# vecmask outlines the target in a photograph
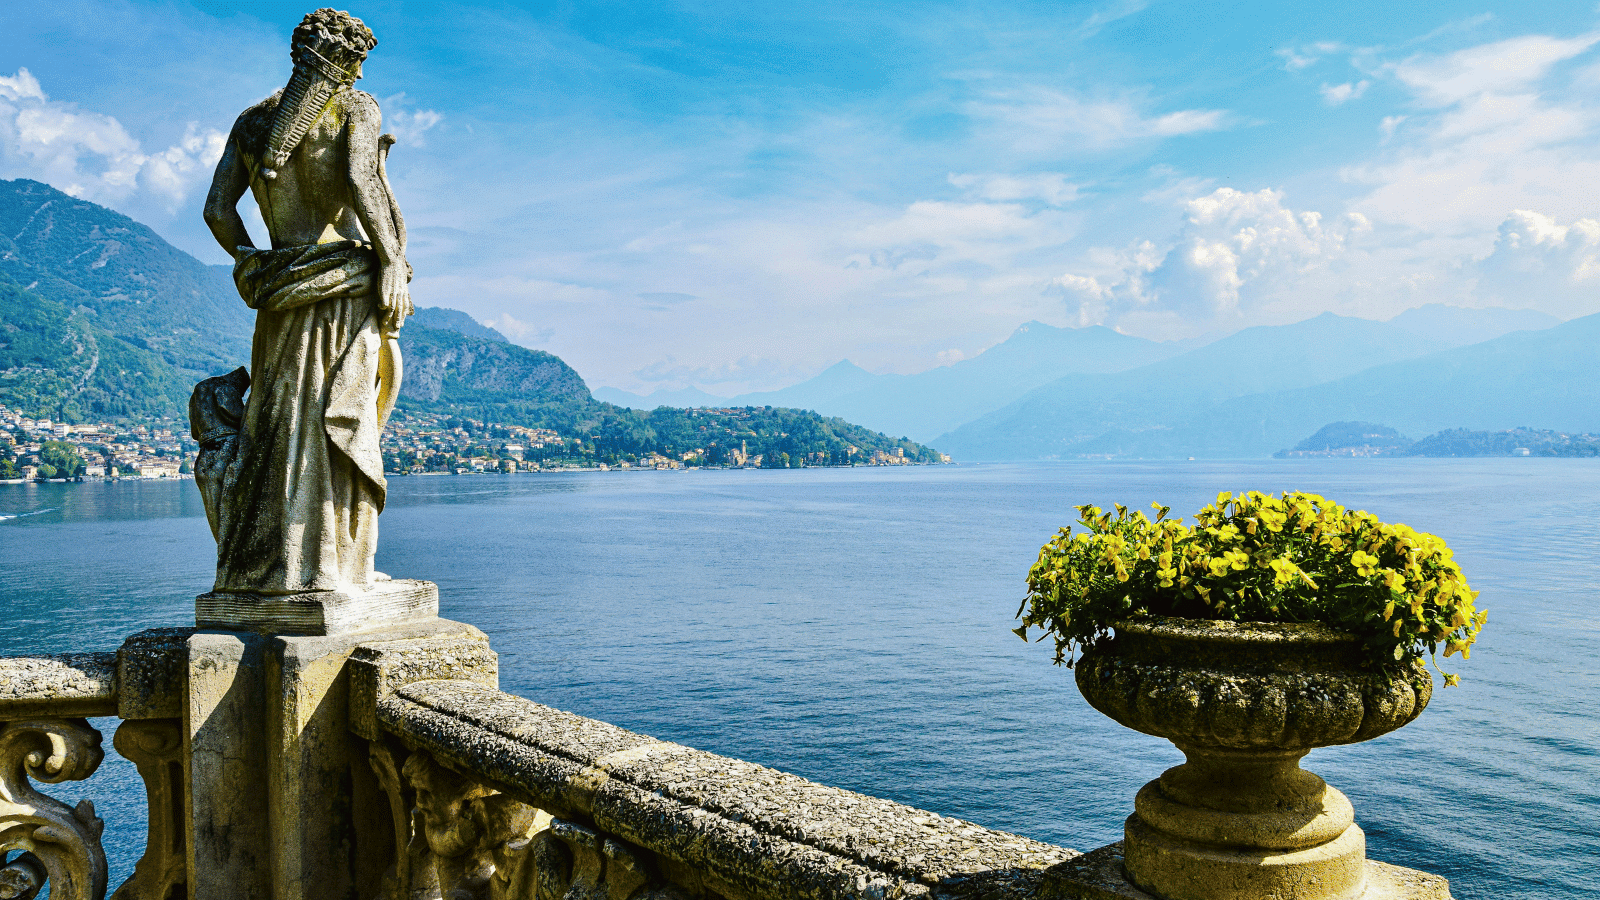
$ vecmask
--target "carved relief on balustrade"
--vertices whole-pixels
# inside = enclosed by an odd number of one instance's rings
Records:
[[[427,752],[408,752],[392,742],[372,746],[372,765],[390,799],[398,852],[379,895],[380,900],[686,900],[686,895],[655,876],[648,851],[627,845],[581,824],[565,821],[499,792],[436,762]]]

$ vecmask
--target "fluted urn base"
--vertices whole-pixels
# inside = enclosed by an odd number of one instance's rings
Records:
[[[1129,879],[1145,890],[1168,900],[1352,900],[1362,895],[1366,874],[1364,833],[1354,823],[1353,809],[1346,796],[1297,765],[1302,753],[1262,753],[1186,748],[1189,760],[1146,785],[1135,798],[1135,812],[1125,822],[1124,859]]]

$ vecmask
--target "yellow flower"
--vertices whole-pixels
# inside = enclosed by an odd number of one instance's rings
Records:
[[[1356,566],[1358,575],[1369,576],[1374,573],[1378,558],[1373,555],[1357,549],[1353,554],[1351,559],[1352,563]]]

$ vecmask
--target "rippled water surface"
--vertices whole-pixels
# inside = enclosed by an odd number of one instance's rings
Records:
[[[1026,569],[1042,543],[1084,502],[1195,509],[1223,489],[1305,489],[1445,537],[1492,618],[1470,661],[1450,660],[1464,685],[1441,692],[1417,723],[1367,744],[1312,752],[1305,764],[1351,796],[1374,857],[1448,875],[1456,898],[1580,898],[1600,883],[1600,693],[1592,653],[1600,634],[1600,462],[1518,459],[1079,463],[891,469],[666,472],[395,478],[384,517],[379,568],[440,583],[445,615],[485,629],[501,657],[502,689],[639,731],[1083,850],[1116,840],[1138,786],[1182,758],[1168,743],[1123,729],[1088,708],[1043,645],[1025,645],[1010,633]],[[1,486],[0,548],[4,654],[115,648],[131,630],[192,622],[192,597],[209,586],[213,548],[193,482]],[[94,796],[105,818],[117,884],[139,852],[143,793],[128,763],[113,757],[90,782],[55,789],[60,797]]]

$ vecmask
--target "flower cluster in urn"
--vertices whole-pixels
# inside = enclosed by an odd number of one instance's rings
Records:
[[[1288,492],[1276,497],[1251,490],[1236,497],[1226,491],[1197,513],[1194,527],[1166,517],[1170,509],[1155,503],[1155,519],[1117,505],[1115,515],[1089,505],[1078,507],[1084,532],[1067,527],[1043,547],[1028,576],[1029,593],[1017,615],[1024,623],[1014,631],[1025,639],[1035,626],[1056,640],[1056,662],[1072,666],[1074,650],[1091,650],[1108,636],[1117,622],[1153,616],[1248,622],[1319,623],[1356,635],[1374,666],[1406,665],[1443,645],[1447,657],[1459,651],[1465,659],[1488,615],[1474,608],[1477,592],[1470,589],[1444,541],[1401,524],[1386,524],[1365,511],[1352,512],[1313,493]],[[1458,676],[1445,673],[1445,684],[1457,684]]]

